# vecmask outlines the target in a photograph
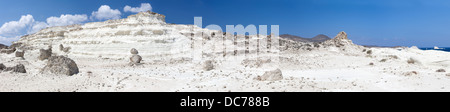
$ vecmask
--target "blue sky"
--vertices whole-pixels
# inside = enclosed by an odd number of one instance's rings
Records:
[[[22,16],[31,15],[34,22],[27,22],[33,25],[25,27],[16,33],[0,32],[0,43],[4,43],[8,37],[10,39],[16,36],[29,33],[32,26],[42,22],[44,26],[56,26],[60,24],[65,25],[63,19],[69,14],[68,18],[78,18],[71,21],[77,23],[83,23],[95,21],[102,21],[108,19],[114,19],[114,17],[106,17],[103,19],[97,19],[91,14],[95,11],[101,12],[98,9],[103,5],[107,5],[110,10],[122,18],[135,13],[131,11],[124,12],[124,6],[140,7],[142,3],[150,3],[153,11],[165,15],[167,23],[188,24],[193,24],[193,20],[194,16],[203,16],[203,26],[211,24],[217,24],[225,28],[225,25],[235,25],[239,24],[246,25],[252,24],[257,25],[280,25],[280,34],[291,34],[306,37],[312,37],[318,34],[323,34],[333,37],[340,31],[346,31],[354,42],[363,45],[396,46],[417,46],[421,47],[444,46],[450,46],[450,1],[446,0],[1,0],[0,3],[0,25],[13,21],[19,21]],[[57,18],[53,22],[46,19],[52,17]]]

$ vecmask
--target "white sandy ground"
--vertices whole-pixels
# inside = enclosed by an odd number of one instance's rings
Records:
[[[129,66],[127,60],[93,58],[69,57],[76,61],[81,72],[73,76],[41,74],[39,73],[40,69],[44,67],[46,61],[37,61],[36,57],[31,53],[25,54],[25,60],[12,56],[14,55],[0,54],[0,61],[7,66],[12,66],[17,63],[21,63],[25,65],[27,73],[22,73],[0,72],[0,91],[50,91],[54,92],[61,91],[75,91],[79,92],[92,91],[162,91],[166,92],[185,91],[217,91],[221,92],[252,91],[274,91],[278,92],[305,91],[450,91],[450,76],[445,76],[450,72],[439,73],[435,70],[443,68],[450,71],[450,53],[441,51],[423,51],[410,48],[400,51],[389,48],[371,48],[374,52],[372,56],[349,56],[334,52],[328,52],[321,50],[290,54],[281,56],[290,58],[288,62],[281,61],[277,64],[273,63],[267,63],[260,67],[245,67],[239,62],[226,61],[221,63],[213,71],[203,71],[198,64],[189,62],[170,63],[163,60],[154,60],[144,59],[143,65],[137,66]],[[261,75],[266,71],[276,67],[272,65],[278,66],[282,71],[284,79],[279,81],[260,81],[254,80],[254,77]],[[422,64],[409,64],[405,61],[410,57],[416,57]],[[386,55],[397,55],[400,59],[389,59],[385,62],[379,62],[379,60],[384,59]],[[404,75],[405,72],[418,71],[418,75]],[[369,65],[372,61],[374,65]],[[93,72],[91,74],[87,73],[89,71]]]
[[[0,62],[9,67],[20,63],[25,66],[27,73],[0,72],[0,91],[48,91],[55,92],[62,91],[66,92],[107,91],[160,91],[164,92],[209,91],[230,92],[244,91],[285,92],[300,91],[433,91],[450,91],[450,53],[441,51],[423,51],[416,48],[366,48],[354,45],[345,39],[339,39],[346,44],[339,48],[333,44],[334,40],[329,41],[330,45],[323,45],[310,51],[303,49],[291,49],[280,52],[278,59],[276,55],[262,53],[259,58],[263,59],[272,56],[272,62],[259,64],[246,63],[234,57],[228,57],[221,60],[221,44],[233,48],[231,39],[213,38],[208,41],[200,41],[193,43],[192,39],[197,40],[202,40],[201,34],[222,33],[189,25],[182,25],[166,24],[160,16],[149,13],[140,13],[135,16],[131,16],[125,19],[68,26],[47,28],[36,33],[22,37],[18,42],[23,43],[25,47],[20,50],[25,50],[25,59],[17,58],[12,54],[0,54]],[[47,47],[52,44],[54,55],[64,55],[74,60],[78,65],[80,73],[72,76],[45,74],[39,73],[46,64],[47,60],[41,61],[37,59],[40,49]],[[258,81],[254,78],[277,68],[281,70],[284,78],[279,81]],[[130,48],[136,48],[143,59],[143,64],[138,66],[129,66]],[[196,59],[205,55],[205,59],[213,59],[215,67],[212,71],[204,71],[201,64],[202,60]],[[59,50],[59,44],[72,48],[68,54]],[[420,63],[408,64],[407,60],[411,57],[417,59]],[[374,51],[371,55],[366,54],[363,49]],[[226,48],[228,56],[234,51],[230,48]],[[404,74],[415,70],[418,74],[408,75]],[[247,60],[257,62],[255,58],[247,56]],[[439,69],[444,69],[448,72],[435,72]],[[193,38],[188,37],[193,34],[197,35]],[[397,60],[391,56],[398,56]],[[386,62],[379,61],[386,58]],[[204,47],[198,47],[203,43]],[[236,57],[244,57],[240,55]]]

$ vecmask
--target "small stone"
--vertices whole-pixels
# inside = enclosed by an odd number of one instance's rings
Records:
[[[16,57],[22,57],[23,59],[24,55],[25,52],[23,51],[19,52],[21,51],[16,51],[15,56]]]
[[[154,30],[152,31],[154,35],[163,35],[165,32],[162,30]]]
[[[51,49],[46,50],[44,49],[40,49],[40,54],[38,58],[40,59],[38,60],[42,60],[41,61],[49,58],[51,55],[52,54]]]
[[[255,79],[257,80],[262,81],[275,81],[282,80],[283,78],[282,73],[280,69],[275,69],[277,70],[270,71],[266,71],[262,76],[259,76]]]
[[[59,50],[62,51],[63,51],[64,47],[61,43],[59,46]]]
[[[445,69],[439,69],[437,70],[435,71],[437,72],[446,72]]]
[[[138,51],[134,48],[133,48],[130,50],[131,54],[138,54]]]
[[[0,63],[0,71],[6,69],[6,66],[2,63]]]
[[[130,63],[133,64],[138,64],[142,61],[142,57],[139,55],[135,54],[131,57],[130,58]]]
[[[208,71],[209,71],[213,69],[214,69],[213,61],[209,60],[208,60],[204,62],[203,63],[203,70]]]
[[[407,72],[402,75],[408,76],[415,75],[416,75],[419,73],[415,71],[409,71],[411,72]]]
[[[372,54],[372,50],[368,50],[366,53],[370,55]]]
[[[68,52],[70,51],[71,47],[65,47],[65,49],[64,47],[62,51],[67,53]]]
[[[416,59],[411,57],[411,59],[410,57],[407,61],[408,64],[420,64],[420,62]]]

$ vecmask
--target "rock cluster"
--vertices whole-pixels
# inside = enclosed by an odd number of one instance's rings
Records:
[[[130,51],[130,52],[132,55],[130,58],[130,64],[133,65],[140,64],[142,60],[142,58],[139,54],[138,56],[138,51],[134,48],[133,47]]]

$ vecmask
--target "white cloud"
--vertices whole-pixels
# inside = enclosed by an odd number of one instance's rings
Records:
[[[20,20],[18,21],[11,21],[3,24],[0,28],[0,35],[15,35],[19,34],[22,30],[33,24],[34,20],[33,16],[28,14],[29,15],[25,15],[21,16]]]
[[[114,19],[120,19],[121,17],[121,12],[117,9],[111,9],[110,6],[106,5],[102,5],[98,10],[99,11],[96,11],[92,12],[91,19],[103,20]]]
[[[147,11],[151,11],[152,9],[152,5],[151,7],[150,3],[141,3],[141,6],[139,7],[133,7],[126,5],[124,8],[124,12],[130,12],[137,13]]]
[[[76,24],[80,24],[88,20],[88,16],[84,14],[82,15],[78,15],[64,14],[59,17],[51,17],[47,18],[47,22],[42,22],[38,21],[34,22],[28,30],[27,33],[30,34],[35,33],[41,30],[42,29],[49,27],[56,26],[63,26]]]
[[[9,42],[14,41],[16,41],[14,39],[19,37],[22,35],[35,33],[46,27],[58,26],[62,26],[75,24],[79,24],[88,20],[88,16],[84,14],[82,15],[76,15],[64,14],[59,17],[51,17],[47,18],[47,22],[35,21],[33,17],[34,16],[27,14],[29,15],[23,15],[19,21],[11,21],[3,24],[0,28],[0,36],[2,36],[1,42],[11,43]],[[13,37],[15,38],[10,38]]]
[[[16,41],[20,39],[20,37],[18,36],[10,38],[0,36],[0,44],[8,45],[8,46],[12,44],[13,41]]]
[[[59,17],[52,17],[54,16],[47,18],[47,24],[50,26],[63,26],[75,24],[79,24],[84,22],[88,20],[88,16],[84,14],[82,15],[72,15],[68,14],[64,15],[64,14]]]
[[[28,29],[27,33],[30,34],[36,33],[36,32],[40,31],[40,30],[45,28],[50,26],[47,24],[48,23],[38,21],[34,23],[30,29]]]
[[[64,14],[59,17],[51,17],[47,18],[46,22],[36,21],[34,19],[32,15],[28,14],[29,15],[22,15],[19,21],[12,21],[4,23],[0,28],[0,43],[7,45],[10,45],[12,41],[17,41],[22,35],[35,33],[46,27],[59,26],[63,26],[75,24],[80,24],[84,22],[88,21],[88,17],[86,14],[78,15]],[[120,19],[121,17],[121,12],[117,9],[112,9],[107,5],[103,5],[97,10],[99,11],[93,11],[91,17],[92,20],[96,19],[99,20],[116,19]],[[147,5],[141,5],[141,9],[140,7],[139,10],[145,9],[150,9],[151,11],[151,7],[149,3],[147,7]],[[137,8],[131,8],[130,6],[130,11],[133,10],[138,10]]]

